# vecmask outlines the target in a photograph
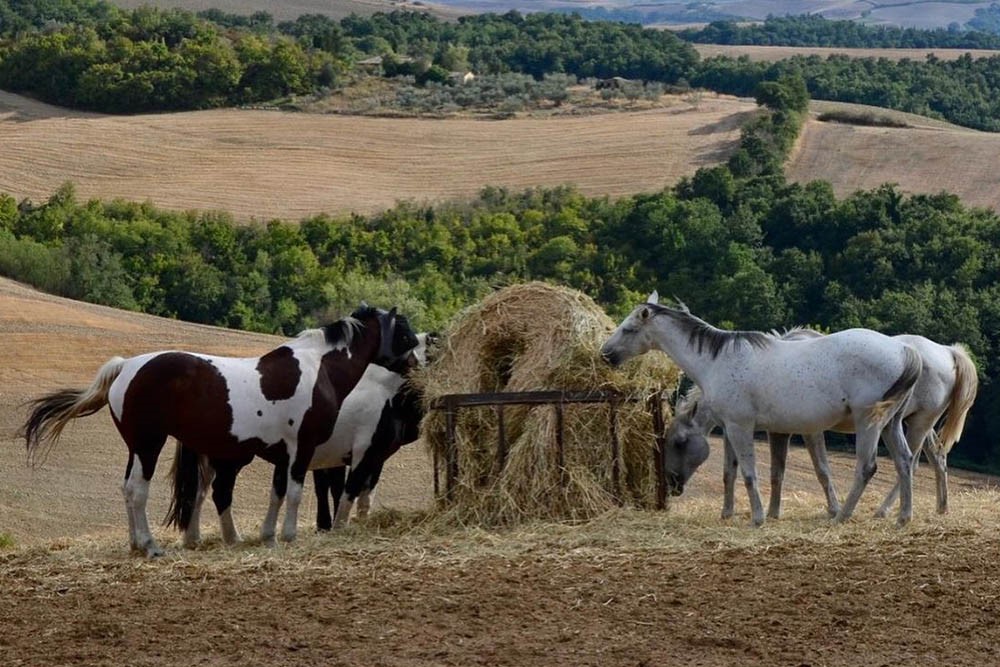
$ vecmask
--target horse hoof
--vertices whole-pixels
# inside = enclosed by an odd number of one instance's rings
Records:
[[[275,536],[271,535],[272,536],[262,537],[261,540],[261,545],[270,548],[275,548],[278,546]]]
[[[161,557],[165,555],[165,551],[156,544],[154,543],[150,543],[145,546],[142,550],[147,558],[153,559]]]
[[[900,516],[897,520],[897,527],[904,527],[910,523],[912,517],[906,517]]]

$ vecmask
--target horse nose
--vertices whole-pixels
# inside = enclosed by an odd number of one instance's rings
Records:
[[[615,366],[617,365],[617,355],[610,351],[611,350],[603,349],[601,351],[601,357],[604,361],[610,365]]]

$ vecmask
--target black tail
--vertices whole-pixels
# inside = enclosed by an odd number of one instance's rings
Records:
[[[191,522],[201,484],[201,475],[202,457],[191,449],[184,447],[182,443],[178,442],[175,449],[175,455],[171,471],[172,484],[173,488],[171,499],[164,522],[164,526],[175,526],[182,531],[186,531]]]

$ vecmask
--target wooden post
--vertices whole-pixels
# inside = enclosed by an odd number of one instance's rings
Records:
[[[620,450],[617,419],[617,400],[613,399],[609,401],[609,413],[612,459],[611,463],[612,485],[613,495],[618,503],[622,504],[622,497],[620,483]]]
[[[650,407],[654,432],[653,463],[656,479],[656,510],[663,510],[666,506],[666,481],[662,454],[666,443],[665,428],[662,406],[662,392],[657,392],[650,400]]]
[[[457,409],[454,399],[449,396],[446,402],[446,430],[446,488],[445,493],[448,500],[453,499],[458,476],[459,468],[456,433],[457,425]]]
[[[560,481],[561,487],[565,489],[568,483],[568,475],[565,466],[564,435],[564,421],[563,406],[562,402],[555,403],[556,429],[557,464],[559,469]]]
[[[500,475],[506,463],[507,453],[507,444],[504,413],[504,405],[496,405],[496,411],[498,422],[498,445],[495,466],[495,475]]]

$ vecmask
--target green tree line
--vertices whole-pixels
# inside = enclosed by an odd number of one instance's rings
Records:
[[[678,31],[677,35],[688,42],[717,44],[856,48],[925,48],[1000,49],[1000,36],[993,30],[951,28],[947,29],[923,29],[878,25],[871,25],[849,20],[831,20],[815,13],[795,16],[770,16],[762,23],[750,23],[733,20],[713,21],[703,28]],[[977,15],[987,16],[988,10],[978,9]],[[970,23],[970,27],[976,28],[979,24]]]

